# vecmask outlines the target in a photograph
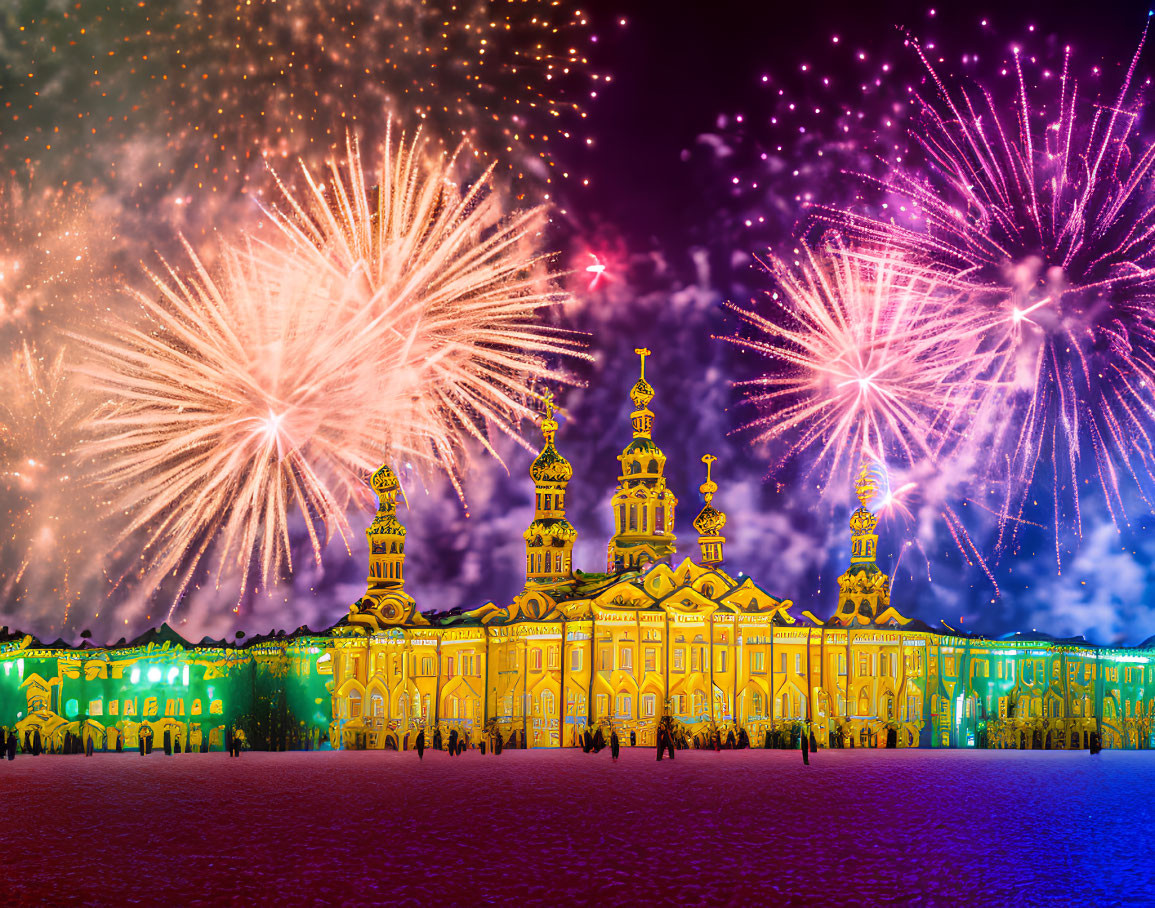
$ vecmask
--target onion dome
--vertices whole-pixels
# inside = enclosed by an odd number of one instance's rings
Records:
[[[559,453],[554,444],[554,436],[558,428],[558,423],[553,417],[552,394],[547,394],[545,400],[547,412],[541,426],[545,444],[541,452],[531,465],[530,472],[531,478],[536,482],[567,482],[573,475],[572,464]]]

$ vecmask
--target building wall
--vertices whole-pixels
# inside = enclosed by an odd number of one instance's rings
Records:
[[[1155,651],[1098,649],[1027,641],[992,641],[899,630],[777,626],[764,614],[666,609],[633,611],[593,606],[588,619],[520,622],[499,626],[395,628],[371,635],[340,627],[326,635],[265,641],[239,649],[161,646],[73,651],[45,648],[28,639],[0,644],[0,726],[24,732],[40,728],[45,745],[59,745],[66,731],[92,737],[96,749],[135,748],[142,725],[151,726],[158,747],[166,729],[186,747],[223,749],[226,728],[241,727],[254,748],[349,747],[409,747],[418,728],[456,729],[478,742],[488,723],[507,740],[512,732],[538,747],[576,746],[583,728],[613,725],[626,738],[634,731],[640,744],[653,744],[657,721],[668,712],[689,735],[743,726],[757,747],[768,731],[789,732],[808,721],[820,742],[884,746],[888,728],[894,728],[899,746],[960,747],[1086,747],[1089,733],[1099,728],[1105,747],[1136,749],[1155,745]]]
[[[487,723],[542,747],[576,746],[582,728],[613,725],[624,737],[635,731],[639,744],[653,744],[658,720],[668,712],[691,735],[743,726],[756,746],[769,731],[787,732],[807,721],[824,747],[837,737],[847,746],[885,746],[888,729],[895,730],[898,746],[963,747],[1086,747],[1088,734],[1099,727],[1106,747],[1150,748],[1155,710],[1155,651],[1058,646],[1042,642],[997,642],[899,630],[776,626],[764,615],[607,610],[595,608],[587,621],[528,621],[493,628],[394,630],[332,641],[338,670],[331,739],[354,747],[352,734],[370,731],[358,747],[407,746],[419,727],[457,730],[479,743]],[[381,690],[389,703],[401,689],[418,692],[406,714],[397,709],[375,721],[349,693]]]
[[[333,694],[329,686],[328,638],[301,637],[237,648],[170,645],[80,650],[46,648],[30,638],[0,644],[0,726],[23,733],[39,730],[45,747],[60,747],[66,732],[92,739],[95,750],[136,749],[143,726],[153,730],[153,747],[163,746],[165,731],[184,748],[222,750],[228,728],[242,728],[250,745],[258,749],[286,749],[326,740]]]

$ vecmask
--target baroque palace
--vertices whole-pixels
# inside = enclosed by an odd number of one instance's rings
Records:
[[[889,577],[876,565],[876,518],[867,507],[874,492],[868,471],[855,487],[860,504],[850,518],[851,548],[834,612],[826,621],[724,566],[726,516],[711,503],[718,489],[706,454],[694,556],[676,556],[675,495],[665,481],[666,455],[654,441],[653,389],[645,377],[646,350],[641,350],[641,375],[630,392],[632,437],[619,456],[620,474],[612,502],[615,525],[604,572],[582,572],[572,565],[576,529],[565,517],[572,467],[557,448],[551,399],[545,401],[542,450],[529,469],[535,488],[535,515],[525,531],[525,589],[507,605],[424,614],[404,588],[406,529],[397,517],[398,478],[386,465],[371,478],[381,506],[367,532],[370,554],[368,589],[339,624],[326,632],[297,631],[234,645],[208,640],[192,645],[166,626],[111,648],[44,643],[24,634],[0,633],[0,724],[55,746],[70,732],[108,750],[135,747],[144,728],[194,750],[223,749],[231,728],[241,728],[254,748],[409,747],[419,728],[454,730],[476,741],[487,731],[532,747],[575,747],[584,729],[611,726],[652,746],[659,721],[668,716],[690,737],[744,729],[756,746],[769,738],[788,743],[809,726],[822,746],[1083,748],[1097,730],[1105,747],[1144,748],[1155,745],[1155,637],[1136,649],[1101,649],[1078,639],[971,637],[906,618],[890,603]]]

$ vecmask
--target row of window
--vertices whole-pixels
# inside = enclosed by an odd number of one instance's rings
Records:
[[[142,715],[148,717],[157,717],[159,713],[159,701],[157,697],[146,697],[143,703],[143,709],[138,712],[138,699],[111,699],[106,701],[102,698],[94,699],[88,702],[87,716],[93,718],[104,717],[106,706],[108,716],[129,716]],[[201,699],[195,698],[190,701],[191,711],[186,714],[186,703],[184,698],[170,698],[165,701],[164,717],[172,717],[190,715],[196,716],[202,714],[203,704]],[[71,718],[79,715],[79,702],[75,699],[69,699],[65,704],[65,715]],[[214,699],[209,702],[209,714],[223,714],[223,702],[219,699]],[[37,701],[29,705],[34,709],[44,708],[47,704]]]
[[[559,573],[565,573],[569,570],[563,549],[553,552],[548,551],[540,552],[532,552],[527,555],[526,570],[528,575]]]

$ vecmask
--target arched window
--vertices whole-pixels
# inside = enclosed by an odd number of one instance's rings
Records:
[[[629,509],[629,530],[633,531],[637,530],[637,505],[631,505]]]
[[[348,696],[349,708],[349,714],[351,718],[358,718],[361,716],[362,700],[361,693],[353,689]]]
[[[371,695],[370,702],[370,716],[379,718],[384,716],[384,700],[380,693],[375,692]]]
[[[446,674],[448,678],[454,677],[454,673],[455,663],[454,657],[451,656],[446,659]]]
[[[641,467],[640,462],[636,461],[630,463],[629,472],[631,474],[636,474],[641,472]]]
[[[543,714],[549,716],[555,712],[555,698],[553,692],[547,689],[542,692],[541,699],[541,709]]]

